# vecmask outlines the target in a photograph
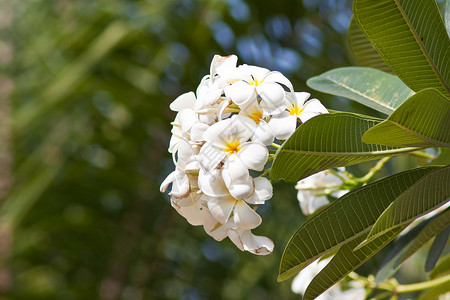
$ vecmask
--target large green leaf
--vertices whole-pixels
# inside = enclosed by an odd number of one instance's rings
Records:
[[[287,181],[295,181],[320,171],[331,168],[346,166],[365,161],[415,150],[417,148],[395,148],[387,146],[375,145],[370,145],[362,142],[362,137],[365,131],[375,125],[380,123],[379,119],[364,117],[358,115],[347,113],[338,113],[320,115],[309,120],[300,126],[288,140],[277,151],[274,160],[270,175],[273,180],[283,179]]]
[[[447,210],[434,219],[428,224],[426,226],[408,246],[405,251],[401,258],[396,262],[396,266],[401,264],[418,250],[437,234],[450,224],[450,209]]]
[[[294,275],[316,259],[329,252],[368,232],[379,216],[395,199],[421,178],[438,167],[426,167],[406,171],[374,182],[350,192],[329,205],[329,206],[306,221],[291,238],[283,253],[278,280],[283,281]]]
[[[306,82],[308,86],[319,91],[348,98],[374,109],[389,115],[407,99],[415,93],[410,89],[397,77],[391,74],[371,68],[359,67],[343,67],[326,72],[318,76],[311,78]]]
[[[355,59],[359,65],[366,67],[370,67],[387,72],[391,72],[390,68],[386,64],[381,57],[375,48],[370,42],[361,30],[353,18],[352,18],[349,25],[348,34],[349,45]]]
[[[439,260],[436,266],[430,273],[430,278],[434,279],[445,275],[450,273],[450,254],[447,254]]]
[[[401,78],[410,88],[416,92],[426,88],[433,88],[450,95],[450,42],[437,6],[434,0],[353,0],[353,11],[355,20],[368,39],[375,47],[391,70]]]
[[[416,94],[403,103],[387,120],[368,130],[363,137],[363,141],[370,144],[377,144],[402,147],[410,146],[425,147],[450,147],[450,101],[434,90],[427,89]]]
[[[395,200],[382,214],[378,219],[372,228],[366,240],[362,245],[381,235],[386,232],[410,222],[436,208],[442,205],[450,199],[450,166],[439,168],[423,177]]]
[[[375,254],[399,234],[406,226],[404,227],[400,227],[386,233],[365,246],[355,251],[352,250],[364,239],[364,236],[360,236],[350,241],[341,247],[337,253],[333,258],[316,276],[312,281],[305,292],[303,300],[314,299],[343,278]]]

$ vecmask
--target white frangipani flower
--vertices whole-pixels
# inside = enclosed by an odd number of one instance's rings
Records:
[[[255,132],[252,138],[251,137],[252,141],[256,141],[261,143],[267,146],[273,143],[275,137],[271,127],[263,116],[264,112],[263,107],[257,103],[256,98],[248,102],[242,109],[239,113],[239,115],[252,119],[256,123],[256,127]]]
[[[249,169],[258,171],[262,171],[267,160],[268,156],[268,149],[262,144],[258,142],[249,142],[250,138],[254,135],[255,128],[255,124],[251,119],[241,116],[236,116],[223,120],[211,126],[204,132],[204,136],[206,143],[200,151],[199,159],[205,169],[209,172],[216,167],[219,163],[223,162],[222,171],[222,176],[227,187],[231,195],[237,199],[241,200],[249,197],[253,192],[253,186],[249,173]],[[206,154],[214,151],[215,154],[211,154],[208,158]],[[211,155],[215,155],[213,160],[211,160]]]
[[[327,109],[317,99],[313,99],[306,101],[309,98],[310,94],[305,92],[296,92],[294,98],[289,92],[286,96],[287,102],[287,109],[271,119],[269,123],[275,135],[279,139],[286,139],[292,135],[296,128],[297,120],[298,118],[303,123],[315,116],[328,113]]]
[[[210,74],[203,77],[202,81],[198,87],[196,92],[198,101],[195,104],[195,110],[199,111],[209,106],[212,106],[218,102],[222,95],[224,90],[225,86],[229,85],[228,80],[225,78],[230,76],[236,68],[237,60],[237,56],[233,55],[225,57],[215,55],[210,66]]]
[[[236,105],[243,106],[255,98],[259,101],[264,112],[264,116],[280,113],[285,110],[286,106],[285,95],[285,91],[282,85],[286,86],[293,93],[293,88],[291,83],[285,76],[278,72],[254,66],[243,65],[238,67],[236,71],[238,75],[231,80],[230,79],[231,85],[224,88],[225,95],[231,99]]]
[[[337,176],[331,173],[327,170],[325,170],[312,175],[299,181],[295,188],[299,190],[297,195],[301,209],[304,215],[308,215],[313,213],[322,206],[329,204],[329,202],[326,196],[328,194],[334,197],[338,198],[350,191],[348,190],[342,190],[343,181]],[[339,172],[344,172],[346,168],[338,168]],[[341,176],[345,176],[343,173]]]
[[[253,229],[260,225],[261,221],[261,218],[248,204],[255,205],[264,204],[265,201],[271,198],[273,192],[271,183],[267,178],[259,177],[254,179],[250,177],[251,182],[253,189],[253,193],[247,198],[243,200],[239,200],[233,197],[229,192],[223,180],[219,170],[216,171],[209,174],[209,176],[199,176],[200,180],[199,185],[203,192],[208,196],[207,205],[211,213],[216,220],[222,224],[227,223],[231,218],[238,228],[247,229]],[[206,182],[203,178],[207,178]]]

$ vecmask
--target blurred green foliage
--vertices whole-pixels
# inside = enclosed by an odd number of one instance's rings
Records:
[[[191,226],[171,208],[168,197],[159,193],[159,185],[173,167],[167,148],[174,114],[167,106],[180,94],[194,89],[208,70],[213,54],[238,54],[241,63],[253,64],[281,71],[292,81],[297,91],[307,91],[305,80],[330,69],[351,64],[346,53],[345,35],[351,15],[351,1],[305,1],[182,0],[28,0],[20,1],[0,0],[0,110],[1,118],[0,139],[0,194],[2,201],[0,216],[0,291],[6,298],[23,299],[296,299],[288,283],[278,284],[276,280],[282,250],[292,233],[304,219],[298,206],[294,186],[277,182],[273,199],[259,210],[264,221],[255,233],[271,237],[277,245],[273,255],[262,257],[241,253],[229,240],[217,243],[200,228]],[[362,105],[311,92],[329,108],[361,112]]]

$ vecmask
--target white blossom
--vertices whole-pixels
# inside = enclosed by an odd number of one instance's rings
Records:
[[[305,216],[313,213],[322,206],[329,204],[329,201],[326,195],[330,194],[332,196],[338,198],[342,196],[348,192],[348,190],[342,190],[342,185],[344,182],[337,176],[327,170],[319,172],[301,180],[297,183],[296,188],[298,191],[297,197],[302,211]],[[340,167],[339,172],[342,172],[346,169]],[[343,173],[340,176],[345,176]]]
[[[276,137],[283,140],[291,136],[294,131],[295,131],[298,118],[303,123],[315,116],[328,113],[327,109],[317,99],[313,99],[306,101],[309,98],[310,94],[305,92],[296,92],[294,97],[289,92],[286,96],[287,102],[286,110],[274,116],[269,123]]]

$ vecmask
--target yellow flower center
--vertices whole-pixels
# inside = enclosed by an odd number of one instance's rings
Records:
[[[255,110],[253,111],[249,114],[248,115],[249,118],[253,119],[256,123],[256,124],[260,124],[259,123],[261,120],[263,116],[263,111],[261,110]]]
[[[224,149],[224,151],[228,153],[228,155],[230,155],[238,153],[241,149],[240,144],[238,140],[235,140],[235,141],[227,143]]]
[[[297,115],[297,116],[301,115],[304,109],[304,107],[298,107],[295,103],[293,107],[289,107],[288,110],[289,111],[291,115]]]

